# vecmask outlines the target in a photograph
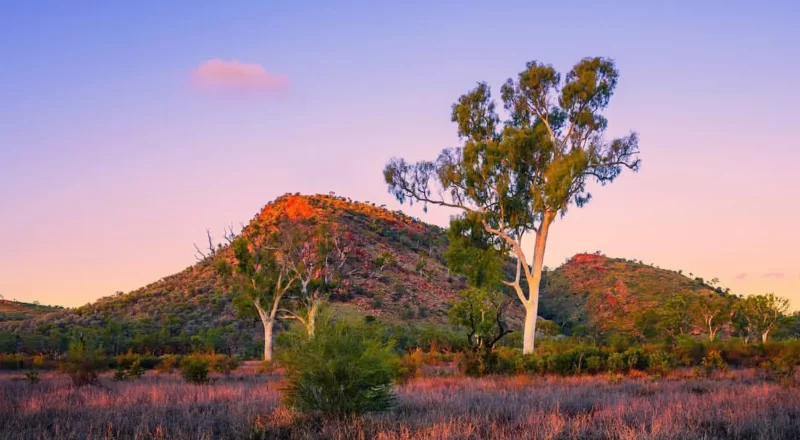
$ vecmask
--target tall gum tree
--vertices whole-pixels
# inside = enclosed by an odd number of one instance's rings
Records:
[[[565,215],[571,203],[581,207],[592,198],[585,185],[592,179],[602,185],[612,182],[625,169],[637,171],[640,167],[638,136],[634,133],[607,141],[604,136],[608,121],[600,114],[607,106],[617,84],[619,74],[611,59],[597,57],[580,60],[563,78],[552,66],[533,61],[527,64],[516,80],[509,79],[501,88],[502,101],[510,116],[502,125],[488,86],[483,83],[459,98],[452,108],[452,121],[456,123],[464,146],[444,149],[436,160],[411,163],[393,157],[383,171],[390,192],[399,200],[456,208],[478,216],[485,230],[506,243],[517,262],[515,278],[503,282],[513,288],[526,311],[523,333],[523,353],[532,353],[534,347],[540,283],[548,233],[556,217]],[[524,249],[522,239],[528,233],[535,237],[532,248]],[[521,282],[523,276],[527,284],[527,294]]]

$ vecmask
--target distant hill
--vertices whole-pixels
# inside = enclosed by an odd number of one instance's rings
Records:
[[[9,300],[0,299],[0,322],[11,321],[19,321],[39,316],[64,309],[62,307],[42,305],[34,303],[27,303]]]
[[[213,269],[210,260],[205,260],[125,295],[120,293],[74,309],[58,309],[6,301],[0,302],[0,316],[6,317],[0,328],[18,335],[17,345],[24,344],[24,349],[42,351],[55,350],[54,345],[64,345],[69,336],[92,334],[100,338],[105,346],[123,350],[120,340],[132,340],[135,350],[182,350],[211,344],[215,349],[233,352],[255,353],[260,347],[261,324],[236,317],[231,298]],[[327,219],[348,231],[357,248],[348,261],[349,288],[330,299],[335,313],[363,317],[370,316],[387,323],[435,326],[446,326],[448,305],[465,285],[462,278],[450,274],[442,257],[447,245],[445,230],[383,207],[331,195],[285,195],[265,206],[251,221],[247,227],[274,217],[277,213],[302,211],[303,215]],[[557,323],[568,332],[581,326],[598,334],[616,331],[629,331],[638,312],[659,307],[668,296],[679,293],[720,294],[702,282],[673,271],[660,269],[627,260],[580,253],[560,267],[545,274],[539,316]],[[510,311],[512,326],[520,323],[521,309],[517,303]],[[217,255],[230,256],[231,249],[221,245]]]
[[[582,326],[595,333],[602,334],[613,332],[633,333],[635,318],[645,310],[658,310],[670,296],[681,294],[723,297],[726,292],[708,285],[700,278],[692,279],[677,271],[658,268],[635,261],[592,254],[578,254],[556,269],[548,272],[544,277],[540,299],[540,315],[566,327]]]
[[[446,323],[448,304],[465,285],[461,278],[450,275],[442,256],[447,244],[444,229],[421,222],[398,211],[390,211],[382,207],[330,195],[285,195],[265,206],[246,227],[270,217],[281,211],[303,209],[310,210],[306,215],[327,219],[347,229],[358,250],[349,259],[348,266],[358,268],[350,276],[348,290],[330,299],[337,313],[371,315],[384,322],[440,325]],[[129,293],[102,298],[91,304],[5,325],[17,333],[33,333],[51,332],[53,327],[67,333],[70,328],[93,329],[122,326],[120,332],[153,334],[152,341],[141,343],[156,345],[158,339],[185,339],[207,336],[208,329],[219,329],[227,335],[224,339],[236,349],[253,341],[260,331],[260,325],[237,318],[231,299],[211,266],[210,261],[206,260]],[[224,245],[218,252],[222,255],[229,255],[231,250]]]

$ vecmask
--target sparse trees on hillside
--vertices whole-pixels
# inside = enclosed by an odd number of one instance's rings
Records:
[[[746,344],[751,337],[760,336],[762,343],[766,343],[770,333],[776,329],[779,321],[789,309],[789,300],[770,293],[763,295],[755,295],[749,296],[740,301],[735,309],[732,319],[734,324],[745,339]]]
[[[459,136],[465,140],[464,147],[444,149],[438,159],[411,164],[402,159],[392,159],[383,172],[390,191],[401,201],[408,200],[460,209],[479,218],[485,230],[507,244],[518,262],[516,278],[505,282],[514,289],[526,312],[523,352],[533,352],[541,275],[549,229],[557,217],[565,214],[570,204],[582,206],[591,199],[586,184],[591,180],[604,184],[612,182],[624,168],[639,170],[637,134],[606,141],[603,136],[608,122],[600,113],[607,106],[617,84],[618,73],[612,60],[597,57],[582,59],[562,79],[552,66],[530,61],[515,81],[509,79],[502,88],[502,100],[511,117],[502,125],[487,84],[483,83],[459,98],[452,108],[452,120],[457,123]],[[534,233],[534,243],[531,249],[523,249],[522,238],[527,233]],[[522,275],[527,282],[527,294],[520,281]]]
[[[697,317],[701,320],[704,327],[708,334],[709,340],[713,342],[718,333],[722,328],[725,323],[729,322],[731,311],[731,303],[729,299],[721,297],[715,294],[707,294],[699,297],[695,306]]]

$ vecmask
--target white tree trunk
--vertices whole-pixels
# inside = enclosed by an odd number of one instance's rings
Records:
[[[534,349],[537,317],[538,301],[531,303],[525,305],[526,313],[523,336],[523,353],[525,354],[532,353]]]
[[[273,331],[273,320],[269,319],[261,319],[264,327],[264,361],[268,361],[268,362],[272,360],[272,349],[273,337],[272,338]]]
[[[769,328],[762,333],[762,343],[766,344],[770,330]]]
[[[523,303],[526,310],[526,314],[523,337],[523,354],[528,354],[533,353],[535,346],[535,337],[538,314],[539,298],[540,288],[546,243],[550,225],[554,218],[554,214],[546,213],[538,231],[536,235],[532,268],[529,280],[527,301]]]

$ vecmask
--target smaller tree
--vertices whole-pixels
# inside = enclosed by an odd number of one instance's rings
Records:
[[[491,290],[472,287],[461,292],[458,298],[448,312],[448,316],[451,324],[465,327],[469,332],[467,336],[467,346],[474,351],[491,351],[498,342],[506,335],[512,332],[505,323],[504,313],[510,302],[501,293]]]
[[[751,336],[760,335],[762,343],[766,343],[771,332],[776,329],[778,323],[788,310],[789,306],[789,300],[770,293],[763,295],[756,295],[750,296],[741,301],[735,312],[734,318],[734,322],[746,336],[746,341]]]
[[[692,300],[686,295],[682,294],[678,294],[667,299],[662,310],[660,312],[660,323],[661,329],[667,333],[670,338],[676,339],[678,335],[689,333],[693,327],[693,321],[691,313]]]
[[[303,325],[310,338],[315,335],[315,325],[321,306],[340,285],[342,272],[352,248],[352,241],[347,233],[342,233],[337,225],[320,224],[316,225],[310,222],[297,222],[286,228],[284,236],[285,260],[292,273],[296,275],[299,285],[299,295],[294,298],[296,305],[295,310],[281,309],[284,317],[297,320]]]
[[[216,270],[227,282],[230,288],[236,293],[234,303],[240,314],[247,315],[256,312],[264,328],[264,361],[272,361],[272,339],[273,329],[281,301],[299,277],[291,268],[282,250],[283,242],[280,228],[263,229],[257,222],[247,228],[240,236],[232,241],[234,256],[233,263],[221,258],[216,260]]]
[[[730,301],[715,294],[710,294],[699,297],[695,307],[696,313],[699,319],[708,333],[709,341],[714,341],[718,333],[729,319],[732,310]]]

